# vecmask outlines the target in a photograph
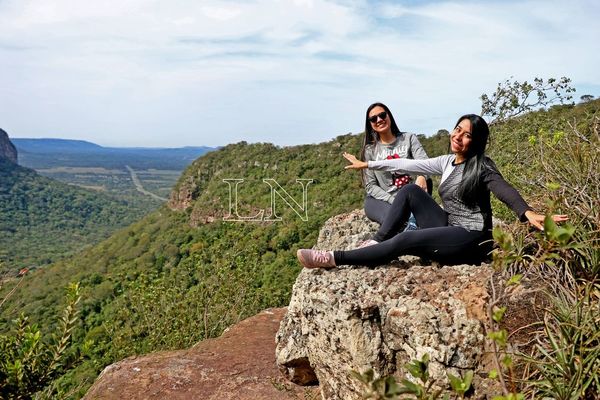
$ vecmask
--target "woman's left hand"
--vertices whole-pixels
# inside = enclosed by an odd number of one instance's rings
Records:
[[[543,226],[545,215],[538,214],[530,210],[525,212],[526,219],[527,218],[529,223],[538,229],[543,231],[544,230]],[[552,215],[553,222],[563,222],[569,219],[567,215]]]
[[[345,152],[344,151],[343,156],[352,164],[350,165],[345,166],[345,169],[363,169],[368,168],[368,166],[367,162],[362,161],[358,160],[355,156],[349,153]]]

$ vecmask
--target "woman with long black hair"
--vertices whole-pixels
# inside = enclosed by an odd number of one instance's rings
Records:
[[[490,192],[510,207],[523,222],[527,221],[536,228],[542,229],[544,215],[535,213],[514,188],[504,180],[491,159],[484,154],[489,135],[489,128],[484,119],[477,115],[469,114],[459,118],[450,137],[451,154],[424,160],[396,159],[364,162],[345,152],[344,157],[351,163],[346,169],[369,169],[435,175],[441,175],[439,192],[443,205],[443,209],[417,185],[409,184],[400,189],[385,220],[369,245],[355,250],[345,251],[323,251],[300,249],[297,254],[299,260],[305,268],[330,268],[339,265],[362,265],[373,266],[387,263],[401,255],[415,255],[448,264],[479,263],[484,260],[491,249],[492,213],[490,199]],[[413,231],[400,231],[411,211],[415,216],[420,229]],[[560,222],[568,219],[566,215],[552,215],[553,221]]]
[[[385,104],[377,102],[370,105],[367,109],[365,119],[365,132],[360,155],[360,159],[364,162],[398,158],[424,159],[428,157],[416,135],[412,133],[400,131],[390,110]],[[362,178],[366,193],[364,208],[366,216],[371,220],[382,224],[388,211],[400,188],[411,182],[413,178],[408,174],[383,170],[371,170],[365,169]],[[415,178],[415,183],[424,190],[428,190],[428,183],[425,176],[420,175]]]

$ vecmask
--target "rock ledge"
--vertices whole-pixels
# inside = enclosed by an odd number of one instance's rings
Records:
[[[318,380],[323,399],[361,399],[362,387],[349,374],[350,369],[361,373],[370,368],[379,376],[394,374],[398,378],[411,378],[404,368],[405,364],[426,354],[430,356],[429,372],[439,388],[448,385],[446,371],[460,376],[467,370],[474,370],[477,376],[474,382],[477,397],[488,391],[494,383],[485,378],[490,369],[485,340],[486,308],[489,299],[488,282],[494,271],[490,266],[459,265],[455,266],[421,265],[422,261],[414,257],[405,257],[391,265],[376,268],[342,267],[330,270],[303,270],[295,282],[291,301],[277,336],[277,362],[285,377],[296,384],[313,384]],[[353,248],[375,226],[366,220],[361,210],[329,219],[322,229],[316,247],[330,249]]]
[[[226,399],[247,400],[275,400],[302,399],[308,393],[313,393],[311,398],[316,398],[319,390],[303,388],[287,383],[281,378],[275,364],[274,351],[274,336],[286,309],[268,309],[231,327],[220,338],[204,340],[189,350],[159,352],[143,356],[131,357],[106,367],[97,380],[87,393],[84,399],[185,399],[222,400]]]

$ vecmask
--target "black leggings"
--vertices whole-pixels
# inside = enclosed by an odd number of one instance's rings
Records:
[[[391,204],[385,201],[377,199],[369,195],[365,196],[364,210],[367,217],[372,221],[379,223],[380,225],[383,224],[386,215],[391,207]]]
[[[448,226],[447,214],[426,192],[416,185],[410,183],[399,190],[382,225],[373,239],[381,243],[363,248],[347,251],[334,251],[335,265],[360,265],[373,266],[385,264],[402,255],[413,255],[441,262],[445,265],[467,263],[480,263],[491,249],[491,233],[487,231],[471,231],[458,226]],[[419,230],[401,232],[411,212],[416,218]]]
[[[385,218],[391,207],[391,204],[386,201],[380,200],[373,197],[367,194],[365,198],[364,206],[364,210],[367,217],[372,221],[379,223],[380,225],[384,223]],[[427,192],[430,196],[432,193],[433,183],[431,178],[426,178],[427,188]]]

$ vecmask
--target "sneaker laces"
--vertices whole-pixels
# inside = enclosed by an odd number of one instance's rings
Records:
[[[327,251],[321,250],[315,250],[314,253],[314,260],[320,263],[324,263],[329,262],[329,255]]]

